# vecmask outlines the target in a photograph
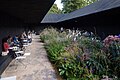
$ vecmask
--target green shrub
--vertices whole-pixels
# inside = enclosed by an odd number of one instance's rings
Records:
[[[63,79],[70,80],[98,80],[103,78],[103,76],[106,76],[117,79],[120,78],[120,41],[119,39],[111,40],[111,42],[109,42],[109,39],[106,39],[103,44],[103,41],[96,39],[95,38],[95,36],[93,37],[78,36],[76,41],[73,41],[73,37],[69,38],[65,37],[68,35],[67,32],[58,32],[57,29],[51,28],[49,28],[44,30],[43,31],[40,35],[41,40],[45,42],[45,47],[48,53],[48,56],[51,62],[56,65],[56,69],[57,68],[59,73],[62,77]]]
[[[61,43],[57,42],[53,42],[55,43],[51,43],[45,47],[48,53],[48,56],[52,62],[56,62],[61,52],[64,51],[64,47]]]

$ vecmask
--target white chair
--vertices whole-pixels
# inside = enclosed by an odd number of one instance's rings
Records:
[[[15,66],[16,64],[20,63],[21,64],[26,68],[26,66],[23,62],[22,60],[23,60],[27,57],[25,56],[19,56],[15,58],[14,62]],[[17,66],[18,66],[19,65],[17,65]],[[17,67],[16,68],[17,70]]]
[[[2,56],[5,56],[10,52],[8,51],[4,52],[2,52]]]
[[[9,49],[13,49],[13,47],[9,47]]]
[[[13,47],[12,48],[13,51],[18,51],[19,49],[19,47],[15,46]]]
[[[16,60],[25,59],[27,57],[25,56],[20,56],[15,58]]]
[[[25,44],[24,43],[23,47],[27,47],[29,45]]]
[[[16,76],[13,76],[9,77],[5,77],[0,79],[1,80],[16,80]]]
[[[15,54],[19,53],[23,54],[25,52],[23,51],[18,51],[14,53],[17,53]]]
[[[24,56],[28,56],[32,53],[24,53]]]

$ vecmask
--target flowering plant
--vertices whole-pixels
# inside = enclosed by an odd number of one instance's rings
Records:
[[[109,47],[113,42],[120,42],[120,37],[119,39],[120,35],[118,36],[109,35],[109,36],[105,38],[103,42],[104,42],[104,45],[105,47]]]
[[[116,36],[110,35],[107,37],[102,41],[98,39],[94,36],[89,36],[81,35],[81,33],[80,32],[70,31],[70,33],[68,33],[64,31],[60,32],[59,33],[56,29],[52,28],[53,29],[46,29],[42,32],[40,37],[44,39],[42,40],[48,45],[45,45],[45,47],[48,52],[48,56],[51,62],[55,65],[58,70],[59,74],[61,75],[63,79],[72,80],[98,80],[103,78],[103,76],[105,76],[113,78],[120,78],[120,35]],[[73,35],[71,32],[75,33]]]

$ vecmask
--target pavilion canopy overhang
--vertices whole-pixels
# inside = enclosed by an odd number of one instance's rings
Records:
[[[112,19],[113,20],[112,18],[119,18],[115,16],[119,16],[120,12],[120,0],[100,0],[96,2],[94,2],[94,3],[87,6],[83,8],[72,12],[67,14],[46,14],[46,15],[42,21],[40,22],[43,23],[62,23],[67,22],[65,23],[73,21],[77,22],[79,22],[75,20],[78,20],[82,22],[85,23],[85,21],[91,22],[92,21],[94,22],[95,19],[96,24],[102,21],[104,21],[104,19],[109,21],[110,20]],[[91,21],[88,21],[89,20]]]
[[[54,2],[56,0],[1,0],[0,3],[0,13],[5,13],[18,19],[24,22],[24,23],[33,24],[38,24],[44,17]]]

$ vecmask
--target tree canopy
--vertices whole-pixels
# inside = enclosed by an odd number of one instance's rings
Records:
[[[62,12],[61,11],[57,6],[57,4],[53,4],[53,5],[50,9],[48,13],[58,14]]]
[[[65,13],[69,13],[76,10],[88,5],[98,0],[61,0],[61,1],[63,4],[63,8],[62,12]]]

